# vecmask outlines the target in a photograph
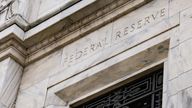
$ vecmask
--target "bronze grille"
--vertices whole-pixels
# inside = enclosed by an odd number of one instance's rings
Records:
[[[139,79],[127,84],[112,91],[104,95],[98,97],[84,104],[77,107],[75,108],[162,108],[162,94],[163,76],[163,70],[161,69]]]

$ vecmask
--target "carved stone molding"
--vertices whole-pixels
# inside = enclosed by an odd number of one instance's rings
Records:
[[[0,52],[0,61],[1,61],[9,57],[10,57],[20,64],[20,65],[25,66],[25,56],[19,51],[14,47],[12,46],[8,47],[7,48]]]
[[[10,39],[5,42],[6,43],[0,44],[0,51],[1,51],[7,48],[8,47],[12,46],[13,47],[14,47],[20,52],[24,55],[26,55],[26,50],[24,46],[16,40],[14,39]]]
[[[19,63],[23,66],[25,65],[26,51],[26,49],[20,42],[13,38],[11,38],[2,43],[0,43],[0,61],[1,61],[7,58],[8,57],[10,57]]]

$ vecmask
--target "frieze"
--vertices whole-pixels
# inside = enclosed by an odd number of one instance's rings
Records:
[[[158,23],[166,23],[166,30],[174,27],[165,22],[165,20],[168,20],[168,2],[164,1],[162,5],[157,5],[158,2],[154,1],[153,6],[151,6],[150,0],[144,0],[140,2],[136,3],[131,3],[138,0],[124,0],[126,1],[121,0],[119,1],[115,1],[99,10],[84,18],[63,29],[62,31],[38,43],[31,47],[27,48],[27,53],[28,57],[27,58],[26,63],[29,64],[43,57],[44,55],[52,53],[55,49],[59,49],[64,46],[64,50],[69,49],[71,51],[63,51],[62,61],[64,68],[80,62],[95,54],[99,54],[105,49],[121,43],[127,41],[126,46],[130,46],[136,43],[141,42],[143,38],[139,38],[137,34],[143,32],[147,34],[146,30],[150,30],[150,34],[152,29],[145,29],[150,27],[155,25],[154,24],[161,26],[162,24],[159,25]],[[105,40],[112,40],[108,42],[107,41],[107,45],[95,51],[90,50],[90,45],[80,44],[81,48],[77,48],[73,43],[77,42],[77,41],[81,43],[79,40],[86,37],[89,38],[88,34],[95,31],[104,26],[109,24],[113,24],[111,36],[105,36]],[[123,17],[129,15],[130,13],[134,13],[134,18],[131,17],[126,19],[130,22],[129,23],[125,22],[122,27],[118,28],[118,24],[114,23],[119,21]],[[144,5],[147,5],[148,9],[145,9],[146,6],[143,7],[146,12],[142,12],[142,9],[138,9],[134,11],[137,7],[138,8]],[[142,27],[133,24],[140,24],[141,22]],[[144,40],[152,35],[148,36],[144,36]],[[129,28],[129,32],[127,35],[127,26]],[[69,46],[73,46],[74,48],[66,48]],[[152,32],[156,33],[156,31]],[[119,31],[121,34],[119,35]],[[127,43],[131,44],[129,45]]]
[[[107,26],[105,30],[99,30],[93,33],[89,34],[89,36],[81,39],[79,39],[81,40],[76,42],[71,45],[66,46],[63,51],[63,63],[65,67],[78,63],[76,62],[81,62],[81,61],[89,56],[98,52],[104,49],[105,48],[109,47],[111,39],[110,40],[109,35],[111,35],[110,29],[112,29],[111,26]]]
[[[31,63],[37,59],[39,59],[43,56],[54,51],[55,49],[60,48],[62,48],[59,46],[65,46],[70,43],[82,37],[83,36],[85,36],[92,31],[93,31],[100,28],[101,27],[127,14],[144,5],[154,0],[114,0],[113,2],[101,8],[87,16],[77,21],[72,24],[65,27],[64,27],[62,31],[49,37],[50,38],[45,39],[38,43],[32,46],[27,48],[28,59],[26,60],[27,64]],[[70,37],[71,33],[72,35],[74,34],[75,36]],[[112,14],[115,13],[117,14]],[[102,19],[102,24],[101,22]],[[77,34],[78,34],[80,35],[76,35]],[[66,38],[67,36],[67,40]]]
[[[163,8],[159,10],[154,13],[151,14],[142,18],[138,18],[140,19],[133,22],[134,23],[128,24],[129,25],[122,27],[124,28],[116,29],[114,34],[113,35],[113,42],[119,42],[117,41],[125,38],[126,38],[131,35],[132,35],[136,32],[137,32],[141,29],[154,22],[166,16],[167,15],[166,8]]]
[[[67,46],[63,49],[63,65],[66,67],[70,66],[74,64],[78,63],[92,55],[109,47],[112,47],[116,45],[116,44],[120,44],[125,40],[133,40],[129,37],[134,37],[134,33],[135,34],[146,28],[151,25],[157,23],[161,20],[168,17],[168,10],[165,8],[161,8],[157,10],[156,11],[143,17],[144,16],[137,18],[140,20],[136,20],[130,23],[127,20],[128,24],[125,23],[116,29],[116,22],[114,22],[90,34],[84,38],[81,39]],[[131,46],[132,42],[133,41],[128,41],[131,43],[129,43]]]

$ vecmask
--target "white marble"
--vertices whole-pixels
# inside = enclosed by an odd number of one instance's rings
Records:
[[[173,27],[179,23],[178,20],[179,17],[171,17],[167,20],[168,14],[168,4],[167,0],[161,1],[156,0],[150,3],[143,7],[121,18],[116,21],[109,24],[89,34],[83,38],[63,48],[63,51],[59,50],[58,52],[51,54],[47,57],[32,64],[28,65],[25,69],[25,74],[24,72],[21,88],[26,88],[46,78],[51,77],[50,86],[51,86],[74,75],[103,61],[118,54],[143,42]],[[150,17],[152,22],[144,26],[140,29],[135,30],[134,33],[127,35],[121,39],[114,41],[114,34],[119,30],[124,30],[127,25],[131,25],[130,21],[136,24],[139,18],[145,20],[145,17]],[[74,60],[74,57],[72,62],[70,62],[70,57],[76,53],[78,60]],[[158,18],[154,21],[152,17],[158,13]],[[91,51],[89,46],[93,47],[94,51]],[[161,5],[158,4],[162,1]],[[34,76],[31,79],[32,74]],[[145,13],[142,12],[144,9]],[[62,56],[60,55],[62,52]],[[89,47],[89,49],[86,48]]]
[[[38,25],[32,28],[26,32],[25,39],[29,39],[31,37],[44,30],[57,23],[63,19],[73,14],[79,10],[93,3],[94,2],[96,1],[94,0],[83,0],[82,2],[78,3],[79,4],[73,6],[72,8],[68,8],[68,9],[63,11],[52,17],[47,20],[46,20]],[[37,7],[33,6],[31,10],[32,12],[32,14],[30,16],[32,17],[29,21],[31,24],[36,23],[38,15],[39,8],[37,8],[40,4],[40,2],[39,4],[40,0],[35,0],[34,2],[37,6]],[[48,31],[43,33],[46,35],[51,34]],[[54,0],[51,1],[55,2]],[[57,29],[56,27],[55,31]]]
[[[9,60],[3,60],[5,61],[1,61],[0,64],[0,91],[2,91],[3,87],[3,85],[5,78],[4,76],[6,75],[6,72],[8,65]]]
[[[1,30],[5,29],[12,25],[16,23],[19,25],[24,29],[25,29],[27,23],[28,11],[29,7],[28,6],[28,1],[30,0],[1,0],[0,3],[0,24]]]
[[[72,99],[70,98],[76,94],[76,96],[80,96],[84,93],[85,94],[90,94],[86,92],[88,91],[90,92],[96,90],[97,90],[107,85],[111,80],[111,82],[115,81],[117,77],[120,79],[119,77],[132,75],[137,69],[139,70],[144,64],[140,63],[144,60],[142,59],[146,59],[154,63],[154,62],[158,62],[159,59],[163,59],[166,55],[166,51],[163,55],[162,52],[157,58],[157,55],[153,57],[152,51],[154,53],[156,48],[150,50],[151,54],[150,52],[151,55],[146,56],[148,55],[142,54],[145,52],[145,48],[154,46],[153,45],[153,44],[161,42],[167,39],[166,37],[170,34],[164,34],[162,36],[140,45],[123,53],[104,62],[100,64],[82,72],[81,73],[70,78],[56,85],[52,88],[50,88],[54,90],[53,91],[57,92],[61,90],[65,91],[64,95],[63,96],[63,100]],[[63,73],[63,75],[60,74],[56,77],[59,78],[63,78],[61,77],[67,74]],[[73,95],[70,97],[68,97],[68,95]],[[97,78],[97,82],[93,82],[96,80]],[[144,52],[141,54],[142,50]],[[136,56],[134,58],[134,55],[138,55]],[[68,90],[66,89],[64,88],[68,88]],[[71,91],[75,91],[73,92],[69,92]],[[127,66],[125,65],[130,64]],[[106,79],[104,78],[109,77]],[[151,58],[151,59],[148,58],[152,57]],[[150,64],[149,62],[148,66]],[[81,89],[84,88],[84,90]],[[76,91],[77,89],[77,92],[74,92]],[[103,72],[103,76],[102,74]],[[98,78],[97,76],[98,74]]]
[[[50,90],[48,89],[46,98],[45,103],[45,105],[43,106],[47,107],[51,107],[52,105],[52,107],[56,105],[57,106],[67,106],[67,103],[63,101],[65,100],[63,100],[59,97],[57,96],[53,90]]]
[[[55,105],[51,105],[47,107],[44,108],[71,108],[68,106],[63,106]]]
[[[95,65],[100,62],[104,61],[104,60],[113,56],[123,51],[141,43],[145,40],[146,40],[153,37],[160,33],[169,29],[178,24],[178,20],[176,20],[173,18],[175,23],[171,23],[172,18],[168,19],[166,19],[168,15],[167,14],[166,10],[168,5],[167,1],[161,1],[163,5],[159,5],[159,1],[153,1],[153,3],[147,5],[138,10],[123,17],[114,22],[114,23],[106,25],[106,26],[86,36],[86,37],[66,46],[63,50],[63,56],[62,60],[63,66],[62,68],[66,68],[65,71],[65,76],[66,78],[59,79],[59,76],[62,76],[62,71],[65,69],[61,70],[60,71],[61,74],[58,74],[58,76],[52,76],[54,77],[50,79],[52,80],[58,80],[55,83],[65,80],[68,77],[72,76],[77,73]],[[161,10],[163,15],[164,16],[158,16],[157,21],[153,21],[150,23],[144,24],[142,28],[137,29],[132,33],[123,36],[123,30],[130,25],[135,24],[134,22],[137,22],[139,18],[140,19],[147,17],[154,14],[160,13]],[[91,46],[92,46],[96,45],[101,43],[102,44],[98,47],[92,47],[96,49],[97,50],[92,51]],[[121,33],[121,34],[120,38],[118,38],[117,33],[120,29]],[[117,35],[118,40],[114,40]],[[101,34],[95,38],[97,34]],[[141,12],[143,11],[147,11],[145,13]],[[112,26],[114,28],[111,28],[111,24]],[[111,33],[111,29],[113,30]],[[54,85],[54,83],[53,84],[50,85]],[[111,35],[109,34],[112,33]],[[82,47],[77,47],[80,46]]]
[[[61,64],[61,59],[62,51],[58,51],[32,64],[27,66],[24,70],[24,72],[21,83],[21,87],[19,88],[24,89],[25,89],[32,86],[33,85],[34,85],[48,78],[55,72],[56,72],[62,67]],[[34,77],[31,77],[32,76]]]
[[[192,96],[191,92],[192,94],[192,89],[191,88],[183,90],[178,93],[178,100],[177,103],[178,101],[177,105],[179,105],[176,107],[181,108],[191,108],[192,106]]]
[[[22,73],[23,68],[20,65],[10,58],[5,59],[4,61],[0,62],[0,100],[1,104],[5,106],[5,108],[10,108],[14,104],[17,94],[21,79]]]
[[[176,14],[192,6],[192,0],[168,0],[169,2],[170,7],[169,5],[170,8],[169,11],[170,14],[169,15],[171,16]]]
[[[192,50],[191,48],[192,46],[192,39],[188,39],[188,40],[181,44],[179,44],[181,45],[177,47],[180,47],[180,55],[183,62],[183,66],[182,69],[183,67],[183,72],[186,72],[191,70],[192,68],[192,60],[191,62],[192,58],[191,54]]]
[[[192,85],[191,81],[192,82],[191,76],[192,78],[192,71],[188,71],[190,72],[183,73],[183,74],[179,76],[179,81],[178,79],[179,82],[177,83],[181,86],[177,86],[180,88],[180,91],[191,87]]]
[[[172,96],[177,94],[181,89],[182,83],[180,83],[180,78],[175,78],[167,82],[168,84],[167,93],[168,91],[168,96]]]
[[[59,10],[63,8],[61,7],[66,7],[72,5],[77,1],[79,0],[56,0],[58,1],[52,0],[40,0],[40,6],[38,14],[38,18],[40,18],[46,15],[54,12],[55,11],[59,11],[57,10],[61,11]]]
[[[192,46],[192,39],[189,39],[184,42],[180,44],[175,47],[170,49],[168,58],[169,60],[169,78],[170,80],[177,77],[182,74],[191,70],[192,68],[192,63],[191,58],[192,60],[191,53],[192,51],[190,47]],[[174,65],[174,69],[173,67]]]
[[[15,108],[42,108],[44,107],[45,97],[46,99],[47,86],[48,80],[43,80],[45,81],[42,81],[32,86],[25,89],[19,90],[18,96],[17,99]]]
[[[192,23],[192,16],[191,18],[192,14],[192,8],[189,8],[185,10],[180,13],[180,30],[178,34],[180,36],[177,36],[177,38],[179,41],[179,43],[181,43],[187,40],[192,38],[191,33],[192,35],[192,30],[190,29],[188,29]],[[191,1],[192,2],[191,0],[188,1]]]
[[[182,73],[183,71],[183,62],[181,57],[180,50],[181,50],[180,47],[176,47],[174,48],[169,50],[168,63],[169,61],[168,66],[168,71],[169,69],[168,76],[169,81],[170,80],[175,78],[179,76],[178,75]],[[174,64],[174,69],[173,67]]]
[[[113,11],[105,16],[100,17],[96,20],[74,32],[65,37],[62,41],[56,41],[46,46],[47,49],[42,48],[31,54],[21,56],[20,52],[14,53],[6,53],[7,50],[1,50],[0,55],[0,108],[11,108],[14,104],[17,95],[16,108],[69,108],[68,103],[63,101],[77,102],[106,87],[114,82],[130,75],[136,75],[136,72],[148,66],[153,66],[166,58],[164,73],[163,100],[163,108],[192,108],[192,102],[192,31],[191,27],[192,23],[192,0],[153,0],[148,3],[144,0],[134,0],[137,2],[131,2],[129,9],[122,7]],[[62,32],[65,21],[76,21],[77,15],[73,16],[73,14],[93,3],[98,0],[83,0],[77,4],[63,11],[63,8],[69,3],[77,0],[16,0],[5,11],[1,11],[0,16],[0,26],[4,23],[9,23],[7,18],[11,18],[11,12],[18,14],[26,21],[25,28],[32,27],[28,30],[24,30],[15,24],[0,32],[0,43],[13,38],[17,40],[27,50],[30,45],[37,45],[32,42],[38,42],[44,39],[52,36],[52,33]],[[17,62],[10,58],[4,59],[10,56],[17,60],[22,61],[21,64],[25,67],[20,86],[20,82],[23,69]],[[128,14],[124,14],[128,11],[139,4],[146,4],[136,9]],[[164,42],[166,46],[165,50],[161,46],[156,48],[154,46]],[[0,2],[0,11],[2,6],[7,4]],[[39,46],[33,46],[35,50],[43,44],[38,44]],[[50,18],[49,17],[59,11],[61,12]],[[88,15],[83,11],[80,16]],[[107,21],[111,21],[105,25],[101,24]],[[102,71],[107,73],[99,76]],[[18,49],[16,45],[11,49]],[[49,18],[46,22],[44,18]],[[150,64],[145,65],[145,61]],[[83,37],[75,40],[78,37]],[[73,43],[68,44],[69,41]],[[117,12],[123,12],[121,14]],[[118,19],[116,19],[118,13]],[[19,93],[17,91],[19,87]]]
[[[178,100],[178,94],[174,95],[169,97],[167,97],[167,101],[165,105],[166,107],[165,108],[182,108],[180,107],[179,107]],[[165,95],[164,94],[164,96],[165,96]]]
[[[15,38],[16,38],[23,41],[24,39],[24,31],[16,25],[15,24],[6,29],[2,31],[0,31],[0,38],[1,40],[5,38],[13,36],[14,33]]]

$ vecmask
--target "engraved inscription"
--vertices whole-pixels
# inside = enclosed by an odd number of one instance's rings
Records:
[[[122,40],[122,39],[126,38],[131,35],[138,31],[138,30],[143,28],[151,23],[155,22],[157,20],[166,16],[166,10],[167,9],[163,8],[159,10],[158,11],[148,16],[141,18],[138,20],[129,25],[125,26],[125,27],[118,30],[116,30],[116,31],[113,35],[113,40],[114,42],[118,42],[118,40]]]
[[[64,67],[67,67],[82,61],[83,60],[88,57],[98,52],[107,48],[111,47],[111,48],[117,44],[115,43],[120,43],[120,45],[123,40],[128,40],[130,41],[126,43],[130,45],[134,40],[134,34],[135,34],[143,30],[149,26],[158,22],[167,17],[167,12],[166,8],[162,8],[152,13],[140,18],[137,18],[140,20],[136,20],[130,23],[121,25],[122,27],[115,29],[114,29],[116,25],[114,24],[109,24],[109,26],[103,28],[102,27],[100,31],[96,31],[86,37],[79,40],[75,43],[72,44],[68,46],[63,49],[63,61]]]
[[[64,50],[63,52],[65,56],[64,56],[63,60],[64,58],[64,65],[67,66],[77,63],[78,61],[91,55],[92,54],[101,50],[108,46],[110,41],[107,37],[102,37],[104,38],[101,38],[97,40],[85,39],[86,42],[82,44],[85,44],[83,45],[80,44],[80,45],[77,44],[78,47],[75,47],[77,48],[69,53],[68,50]]]

